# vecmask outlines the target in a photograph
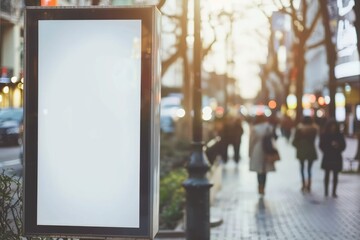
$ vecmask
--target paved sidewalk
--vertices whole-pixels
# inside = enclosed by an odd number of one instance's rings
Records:
[[[224,222],[221,226],[211,229],[211,240],[265,239],[318,240],[338,240],[347,239],[360,240],[360,174],[339,174],[338,198],[324,197],[323,182],[324,173],[320,168],[320,160],[315,161],[313,168],[313,177],[312,192],[305,194],[301,193],[299,164],[295,157],[295,150],[285,139],[280,137],[278,143],[281,159],[276,165],[278,171],[268,174],[265,198],[260,198],[257,192],[257,183],[256,174],[249,171],[249,160],[247,156],[247,140],[243,141],[241,148],[242,160],[238,167],[232,160],[224,165],[222,190],[218,195],[211,214],[222,217]],[[355,145],[351,142],[346,152],[351,154]],[[321,159],[321,155],[319,151],[319,159]]]

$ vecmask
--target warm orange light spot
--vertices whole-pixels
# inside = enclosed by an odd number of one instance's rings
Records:
[[[57,6],[57,0],[41,0],[41,6]]]
[[[268,104],[269,108],[271,109],[275,109],[277,105],[277,104],[275,100],[270,100]]]
[[[322,97],[322,96],[318,98],[318,101],[319,105],[323,106],[324,105],[326,104],[324,97]]]

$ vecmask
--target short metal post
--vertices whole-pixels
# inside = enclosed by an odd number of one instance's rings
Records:
[[[183,184],[186,190],[186,240],[210,240],[210,203],[209,190],[212,185],[205,176],[209,168],[209,166],[206,155],[203,151],[203,143],[193,143],[193,152],[190,157],[190,160],[188,166],[189,177]]]

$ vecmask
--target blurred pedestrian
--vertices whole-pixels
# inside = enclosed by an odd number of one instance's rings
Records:
[[[359,161],[357,172],[359,172],[360,174],[360,134],[359,132],[356,134],[357,138],[357,151],[354,157],[355,160]]]
[[[290,135],[291,135],[291,131],[294,126],[293,121],[288,115],[284,115],[281,120],[280,125],[282,135],[289,141]]]
[[[300,170],[302,185],[301,191],[305,192],[306,191],[311,192],[311,176],[312,176],[311,172],[313,161],[317,159],[317,154],[315,146],[315,139],[318,132],[318,128],[311,117],[307,116],[303,118],[302,122],[298,124],[295,131],[295,134],[292,145],[296,148],[296,156],[300,162]],[[305,176],[305,172],[304,170],[306,161],[307,163],[307,179]]]
[[[319,144],[320,148],[323,153],[323,157],[321,165],[321,168],[325,170],[324,186],[325,190],[325,196],[328,196],[328,188],[329,184],[330,172],[333,172],[333,181],[332,196],[337,197],[336,189],[337,189],[338,178],[338,174],[342,169],[342,153],[345,149],[346,145],[344,136],[340,131],[339,124],[334,120],[332,119],[327,122],[325,126],[324,131],[321,135]]]
[[[234,151],[234,160],[237,164],[240,160],[240,150],[241,138],[243,134],[243,130],[242,123],[240,117],[236,116],[231,116],[228,120],[226,127],[225,125],[226,137],[228,141],[228,146],[232,144]]]
[[[237,164],[240,160],[240,149],[241,139],[243,132],[242,122],[240,118],[240,117],[235,116],[227,115],[224,119],[223,131],[221,135],[222,147],[222,157],[225,163],[228,161],[228,155],[227,151],[229,146],[231,145],[233,147],[234,151],[234,160]]]
[[[218,129],[218,136],[220,136],[219,148],[221,157],[224,163],[226,163],[228,158],[227,151],[227,146],[228,146],[225,133],[226,129],[225,131],[226,120],[226,116],[222,116],[224,117],[218,119],[217,127]]]
[[[257,173],[258,185],[258,191],[260,195],[264,195],[265,193],[266,177],[268,172],[275,170],[274,162],[270,161],[266,161],[265,157],[265,153],[263,147],[263,140],[266,135],[270,133],[273,134],[274,130],[271,124],[269,123],[264,115],[259,115],[261,116],[256,116],[254,123],[250,130],[249,154],[250,158],[250,171],[253,171]]]

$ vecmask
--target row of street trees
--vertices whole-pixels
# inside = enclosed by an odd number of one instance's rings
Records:
[[[329,107],[329,113],[333,118],[335,115],[335,97],[336,87],[335,76],[336,52],[335,43],[331,40],[333,39],[330,24],[329,11],[328,6],[329,2],[320,0],[316,1],[303,0],[297,1],[291,1],[273,0],[272,3],[276,11],[288,16],[290,18],[293,39],[292,44],[292,73],[295,77],[296,95],[297,100],[296,119],[298,122],[302,116],[303,108],[302,104],[302,99],[304,92],[305,72],[307,64],[306,57],[307,52],[313,49],[325,46],[326,50],[326,55],[328,67],[328,83],[331,101]],[[274,61],[275,63],[272,70],[282,77],[277,68],[277,61]],[[269,52],[275,55],[272,57],[276,59],[276,52],[270,50],[273,45],[269,43]],[[313,42],[315,32],[322,35]],[[285,85],[285,89],[289,89],[289,81],[282,81]],[[257,4],[261,8],[265,5],[263,0]],[[268,15],[269,23],[271,20],[271,15]],[[325,30],[321,31],[316,29],[322,28]],[[267,78],[268,71],[264,77]]]
[[[335,66],[337,58],[335,43],[332,39],[331,20],[329,17],[329,5],[330,1],[313,0],[300,0],[296,1],[276,0],[269,1],[265,0],[254,0],[252,5],[248,8],[259,8],[266,16],[269,22],[269,27],[271,31],[271,21],[273,12],[279,12],[287,16],[291,24],[291,40],[292,38],[290,53],[292,64],[291,72],[295,79],[297,103],[296,117],[298,121],[302,116],[303,109],[302,104],[302,97],[304,93],[305,73],[307,65],[306,54],[310,51],[320,47],[325,47],[328,69],[328,84],[331,101],[329,107],[329,113],[333,118],[335,114],[335,95],[336,91]],[[181,31],[174,31],[176,41],[175,49],[163,62],[163,74],[165,74],[169,67],[180,58],[182,58],[183,66],[183,82],[184,106],[188,112],[191,108],[190,100],[191,76],[189,73],[191,66],[187,57],[187,45],[186,41],[188,34],[187,28],[188,14],[188,0],[182,1],[182,11],[179,16],[171,16],[164,12],[165,17],[172,19],[176,22],[176,29],[181,29]],[[273,48],[272,39],[272,35],[267,36],[263,34],[262,37],[268,38],[269,58],[274,59],[269,62],[270,66],[264,66],[262,77],[265,83],[271,73],[274,73],[282,79],[282,87],[285,91],[284,98],[288,95],[290,81],[278,70],[277,52]],[[235,9],[229,13],[224,11],[213,14],[206,19],[201,19],[217,24],[212,24],[214,33],[213,41],[204,48],[202,56],[204,57],[213,50],[212,48],[217,40],[215,32],[215,25],[220,24],[225,15],[231,24],[243,16],[239,14],[244,9]],[[355,25],[359,33],[359,4],[356,5],[354,10],[357,16]],[[164,0],[159,3],[160,10],[169,0]],[[266,92],[266,88],[261,90]],[[230,52],[229,54],[235,54]]]

